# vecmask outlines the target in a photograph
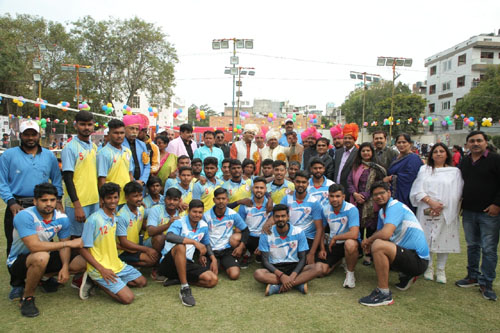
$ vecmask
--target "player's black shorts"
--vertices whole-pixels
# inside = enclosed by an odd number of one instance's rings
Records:
[[[119,258],[123,261],[129,264],[133,264],[139,262],[140,260],[140,254],[143,253],[139,251],[134,253],[126,251],[125,251],[119,255]]]
[[[259,242],[260,238],[258,237],[253,236],[249,236],[246,246],[247,250],[252,254],[254,253],[257,248],[258,250]]]
[[[236,258],[232,256],[233,248],[228,248],[226,249],[217,251],[213,251],[216,258],[221,266],[226,270],[232,267],[239,267],[239,260]],[[208,261],[208,264],[212,263],[211,262],[210,258],[207,257]]]
[[[294,271],[297,266],[298,263],[294,262],[296,263],[284,263],[274,264],[275,269],[276,268],[285,274],[289,276]],[[299,271],[298,273],[300,273]]]
[[[318,261],[326,263],[331,267],[337,264],[341,259],[345,257],[345,242],[339,243],[337,241],[333,247],[331,253],[327,244],[326,249],[327,253],[327,257],[326,261],[324,260],[320,260]],[[358,239],[358,249],[360,246],[360,244]]]
[[[158,274],[165,276],[169,279],[178,279],[178,274],[174,259],[170,250],[160,263],[158,270]],[[208,265],[205,267],[195,263],[193,261],[187,260],[186,263],[186,276],[188,282],[198,282],[200,275],[209,270],[209,266]]]
[[[20,254],[12,265],[8,269],[11,276],[11,284],[13,287],[18,286],[24,286],[24,281],[26,277],[27,273],[27,268],[26,263],[27,257],[31,254]],[[62,263],[60,258],[59,251],[52,251],[47,265],[44,273],[55,273],[60,271],[62,267]]]
[[[412,277],[421,275],[425,272],[428,266],[429,261],[424,259],[420,258],[415,250],[406,249],[396,245],[397,249],[396,256],[394,260],[391,264],[391,269]]]

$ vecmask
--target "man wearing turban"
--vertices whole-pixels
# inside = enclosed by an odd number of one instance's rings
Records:
[[[242,162],[246,159],[251,159],[255,161],[256,165],[256,171],[260,170],[261,155],[257,146],[255,142],[253,142],[255,136],[259,130],[258,126],[254,124],[246,124],[243,130],[242,140],[233,142],[230,151],[230,155],[231,159],[237,159]]]
[[[134,163],[133,178],[144,186],[149,178],[151,166],[150,163],[150,158],[147,149],[146,144],[137,138],[140,129],[142,125],[142,118],[138,115],[126,115],[123,119],[125,126],[125,138],[123,145],[131,150]]]
[[[335,157],[335,166],[334,181],[339,184],[342,184],[346,190],[346,200],[349,200],[350,195],[347,191],[347,179],[352,167],[355,157],[357,153],[357,149],[355,145],[358,135],[359,130],[358,125],[354,123],[350,123],[345,125],[343,129],[343,137],[344,144],[342,148],[336,150]]]
[[[262,159],[281,160],[287,162],[286,148],[280,145],[279,144],[279,139],[281,135],[279,131],[275,129],[271,129],[271,130],[267,132],[266,137],[267,141],[267,145],[262,151]]]
[[[329,153],[333,160],[335,160],[335,154],[336,150],[341,149],[343,146],[343,132],[342,128],[340,124],[338,124],[334,127],[330,128],[330,133],[332,137],[332,142],[334,147],[329,150]]]

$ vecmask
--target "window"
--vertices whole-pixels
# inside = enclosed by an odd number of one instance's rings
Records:
[[[442,68],[442,72],[446,72],[450,70],[451,70],[452,63],[451,58],[450,60],[444,61],[443,64]]]
[[[451,86],[451,81],[447,81],[447,82],[442,83],[442,91],[445,91],[450,90]]]
[[[450,110],[451,106],[451,105],[450,101],[444,101],[446,102],[442,102],[442,110]]]
[[[458,66],[460,66],[466,64],[466,54],[463,54],[459,56],[458,59]]]
[[[462,77],[458,77],[457,80],[457,87],[461,87],[465,86],[465,76],[460,76]]]
[[[494,55],[494,52],[490,52],[484,51],[482,52],[481,53],[481,59],[493,59]]]
[[[463,121],[460,117],[459,119],[455,120],[455,130],[462,130],[463,128]]]
[[[431,85],[429,88],[429,94],[435,94],[436,92],[436,85]]]
[[[140,96],[136,95],[137,96],[133,96],[132,101],[130,106],[132,107],[130,108],[140,108]]]
[[[430,113],[434,113],[435,111],[435,104],[433,103],[431,104],[429,104],[429,111]]]
[[[430,69],[430,76],[435,75],[437,72],[437,66],[435,65],[436,66],[432,66]]]

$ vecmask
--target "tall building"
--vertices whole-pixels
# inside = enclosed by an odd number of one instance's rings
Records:
[[[451,128],[441,125],[446,116],[452,116],[454,107],[460,99],[479,83],[483,76],[485,71],[489,65],[500,65],[500,30],[498,34],[480,34],[432,56],[425,60],[425,66],[427,69],[427,82],[426,97],[427,103],[426,116],[436,117],[439,120],[434,122],[434,125],[429,127],[429,131],[443,132],[453,129],[458,130],[462,129],[462,123],[459,121]]]

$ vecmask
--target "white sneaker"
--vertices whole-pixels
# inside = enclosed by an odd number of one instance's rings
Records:
[[[351,272],[347,270],[346,273],[346,277],[344,281],[343,286],[345,288],[355,288],[355,277],[354,272]]]
[[[436,273],[436,282],[444,284],[446,284],[447,281],[445,271],[444,269],[438,269]]]
[[[430,281],[434,280],[434,271],[432,266],[429,266],[425,272],[424,275],[424,279],[426,280],[430,280]]]
[[[91,295],[91,291],[93,288],[93,283],[91,279],[88,275],[86,271],[82,278],[81,287],[80,285],[79,295],[80,299],[84,300],[88,299]]]

